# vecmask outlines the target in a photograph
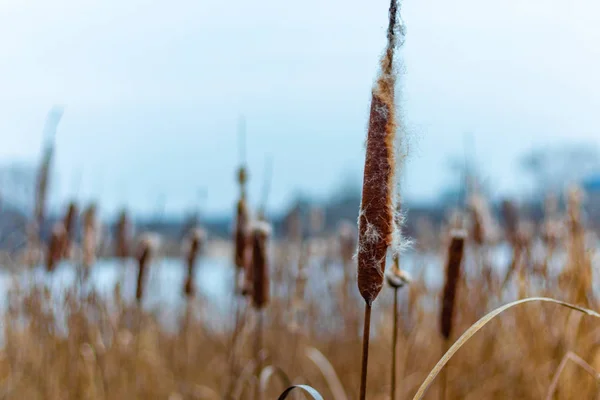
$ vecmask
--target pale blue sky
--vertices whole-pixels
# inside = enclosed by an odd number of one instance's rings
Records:
[[[305,0],[297,3],[278,0],[162,0],[5,0],[0,3],[0,162],[37,159],[40,149],[44,119],[52,104],[65,104],[67,108],[57,136],[55,205],[74,194],[80,174],[79,199],[99,198],[105,211],[125,203],[143,212],[154,208],[161,193],[165,193],[169,212],[190,206],[196,199],[199,186],[208,188],[207,208],[212,211],[230,210],[237,192],[233,178],[238,156],[236,145],[237,117],[244,113],[248,126],[248,158],[252,175],[251,195],[256,201],[260,195],[265,155],[272,155],[274,168],[270,205],[281,209],[298,189],[322,196],[335,190],[345,175],[361,176],[370,90],[384,44],[388,0]],[[600,27],[597,23],[600,7],[598,1],[512,0],[490,2],[478,0],[404,0],[403,17],[407,26],[401,103],[411,145],[403,188],[410,198],[432,198],[448,178],[446,158],[462,154],[464,132],[472,132],[477,161],[499,192],[515,191],[516,158],[532,146],[578,139],[598,143],[600,96]]]

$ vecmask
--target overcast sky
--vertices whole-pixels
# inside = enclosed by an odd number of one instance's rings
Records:
[[[142,212],[154,209],[164,193],[167,211],[189,208],[197,199],[201,186],[208,190],[206,206],[209,211],[230,211],[237,192],[234,179],[238,156],[236,134],[239,114],[246,115],[252,199],[259,199],[266,156],[272,156],[274,166],[270,206],[281,209],[299,189],[323,197],[350,177],[360,182],[371,88],[385,40],[388,0],[306,0],[298,2],[275,0],[169,0],[2,0],[0,10],[0,163],[39,158],[44,120],[52,104],[65,104],[66,110],[57,134],[55,205],[74,195],[83,201],[98,198],[106,211],[125,204]],[[402,108],[411,146],[402,189],[411,198],[431,198],[448,182],[447,159],[452,156],[462,156],[464,133],[471,133],[477,161],[497,192],[515,191],[516,158],[533,146],[570,140],[598,142],[600,99],[600,27],[597,23],[600,5],[597,1],[509,0],[492,2],[477,0],[405,0],[401,10],[408,31],[403,51]]]

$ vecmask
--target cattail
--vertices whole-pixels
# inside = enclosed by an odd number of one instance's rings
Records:
[[[150,236],[144,236],[141,240],[139,245],[137,257],[138,265],[138,272],[136,292],[136,301],[141,302],[143,296],[145,284],[145,279],[146,271],[149,265],[154,249],[154,242]]]
[[[397,0],[391,0],[389,12],[389,20],[386,51],[381,63],[381,70],[375,86],[372,91],[372,96],[366,145],[366,153],[362,196],[358,222],[359,230],[358,257],[358,288],[366,303],[364,322],[360,393],[360,400],[366,399],[366,389],[371,311],[371,305],[382,289],[384,276],[386,253],[393,241],[395,230],[394,206],[395,145],[396,128],[395,113],[395,97],[394,53],[397,43],[397,19],[398,5]]]
[[[348,221],[343,220],[340,224],[338,228],[338,236],[340,251],[340,256],[344,265],[346,265],[350,263],[353,257],[356,247],[356,239],[357,235],[355,225]]]
[[[302,215],[300,207],[296,206],[289,212],[285,218],[285,225],[287,238],[293,243],[299,243],[302,241],[303,233]]]
[[[187,276],[184,287],[184,291],[185,295],[189,297],[193,295],[194,291],[194,267],[197,257],[200,252],[205,240],[206,234],[202,229],[193,229],[190,235],[186,258],[187,272]]]
[[[247,258],[248,230],[248,213],[245,201],[243,198],[238,201],[235,231],[235,251],[234,258],[236,267],[240,270],[243,270],[247,263]]]
[[[463,231],[453,231],[451,234],[451,239],[447,255],[446,276],[442,300],[441,321],[440,331],[444,339],[448,340],[451,335],[453,324],[453,317],[457,286],[460,278],[461,270],[461,265],[463,256],[466,233]]]
[[[485,245],[486,239],[486,232],[485,219],[483,207],[484,207],[483,200],[480,196],[473,196],[470,201],[469,207],[471,212],[472,220],[472,228],[471,235],[474,242],[479,246]]]
[[[131,230],[131,224],[126,210],[122,210],[119,216],[116,229],[116,257],[123,259],[129,257],[130,250],[129,250]]]
[[[63,225],[66,232],[66,236],[64,244],[63,253],[63,257],[68,258],[70,253],[75,233],[76,222],[78,210],[75,202],[70,202],[67,211],[63,220]]]
[[[395,77],[393,69],[393,58],[396,45],[397,0],[392,0],[389,13],[388,42],[385,55],[381,62],[381,72],[373,89],[369,121],[361,207],[359,215],[358,283],[359,290],[368,305],[372,303],[382,289],[386,254],[388,247],[392,244],[395,224],[394,215],[395,135],[396,130],[394,93]]]
[[[94,264],[96,256],[97,231],[96,210],[96,204],[92,204],[84,211],[83,221],[84,219],[83,226],[84,231],[83,234],[83,264],[88,267]]]
[[[517,241],[518,232],[519,218],[518,211],[516,205],[512,201],[508,200],[504,200],[502,203],[502,212],[505,228],[506,235],[509,242],[514,246]]]
[[[54,225],[52,230],[48,250],[46,263],[47,271],[51,272],[55,269],[56,265],[63,257],[65,245],[67,238],[66,229],[62,223],[58,223]]]
[[[268,240],[271,228],[268,224],[262,223],[257,223],[253,230],[252,243],[252,303],[256,309],[261,309],[265,307],[269,300],[270,287],[269,280]]]

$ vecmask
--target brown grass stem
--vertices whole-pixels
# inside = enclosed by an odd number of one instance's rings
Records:
[[[396,390],[397,368],[397,352],[398,330],[398,287],[393,287],[394,292],[393,313],[394,311],[393,320],[392,347],[392,355],[391,378],[391,400],[395,400],[396,396]]]
[[[363,340],[362,353],[361,374],[360,391],[360,395],[359,400],[366,400],[367,378],[369,347],[370,330],[371,314],[372,306],[366,302],[365,307],[364,321]]]

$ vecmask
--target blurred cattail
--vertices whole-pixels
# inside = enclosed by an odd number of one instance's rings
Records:
[[[446,275],[442,301],[440,333],[447,341],[451,336],[453,324],[453,316],[455,304],[456,292],[461,272],[461,265],[464,251],[464,247],[466,235],[465,231],[453,231],[451,235],[451,240],[448,250],[446,268]]]
[[[141,240],[139,245],[137,257],[138,265],[138,273],[136,291],[136,299],[138,303],[141,302],[143,296],[145,284],[145,278],[146,272],[151,260],[154,249],[154,242],[151,237],[146,235]]]
[[[57,223],[53,227],[48,248],[47,257],[46,263],[47,271],[52,272],[55,268],[57,263],[63,258],[65,243],[67,239],[66,229],[62,223]]]
[[[130,253],[130,246],[131,224],[126,210],[122,210],[119,216],[116,228],[116,257],[123,259],[129,257]]]
[[[325,227],[325,212],[323,208],[319,207],[314,207],[310,209],[309,216],[309,223],[310,231],[311,235],[315,235],[321,232]]]
[[[194,266],[197,258],[203,246],[206,236],[205,232],[201,229],[193,229],[189,236],[188,243],[188,247],[186,256],[187,274],[184,287],[184,294],[187,296],[192,296],[194,292]]]
[[[90,267],[95,261],[96,254],[97,232],[96,209],[96,204],[92,204],[84,211],[83,222],[83,261],[84,265]]]
[[[248,226],[249,218],[245,201],[243,198],[238,201],[237,210],[235,232],[235,250],[234,259],[236,267],[241,270],[246,266],[247,262],[246,252],[248,241]]]
[[[252,302],[255,308],[260,309],[265,307],[269,300],[270,287],[269,274],[268,244],[268,240],[270,233],[270,226],[265,223],[257,223],[253,229],[252,240]]]
[[[75,232],[77,215],[78,214],[78,210],[77,206],[75,202],[70,202],[68,206],[67,211],[63,220],[63,225],[64,225],[69,243],[73,240]]]
[[[471,232],[473,241],[480,246],[486,244],[491,228],[491,217],[484,197],[480,195],[473,195],[469,200],[469,207],[472,218],[472,230]]]
[[[287,238],[293,243],[301,243],[303,236],[303,231],[301,210],[299,206],[296,206],[286,215],[284,224],[285,224]]]
[[[502,201],[502,216],[504,221],[505,231],[507,239],[511,245],[515,245],[517,241],[519,220],[518,210],[516,206],[513,201],[507,200]]]
[[[354,224],[348,221],[344,220],[339,224],[338,231],[338,236],[340,252],[340,256],[344,265],[349,264],[353,258],[356,247],[356,242],[357,234],[356,229]]]
[[[35,224],[35,229],[39,236],[39,230],[44,226],[45,210],[50,171],[52,161],[54,152],[54,139],[57,127],[61,119],[64,112],[63,108],[55,105],[48,114],[44,128],[44,133],[46,136],[42,159],[36,179],[35,198],[35,208],[34,212]]]

